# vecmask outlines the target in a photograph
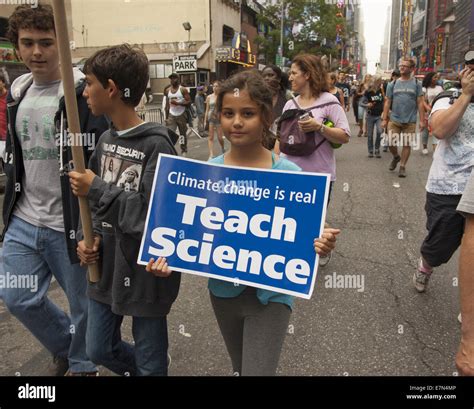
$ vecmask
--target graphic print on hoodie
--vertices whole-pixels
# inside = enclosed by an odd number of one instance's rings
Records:
[[[137,156],[144,157],[144,152],[135,151],[131,158],[123,153],[120,154],[115,152],[117,145],[109,144],[104,144],[104,153],[101,159],[100,177],[106,182],[114,184],[119,187],[123,188],[127,191],[138,191],[139,189],[140,178],[142,173],[142,165],[141,161],[131,159]]]

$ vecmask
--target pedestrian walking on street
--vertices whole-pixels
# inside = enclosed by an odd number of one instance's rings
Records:
[[[335,84],[336,87],[340,89],[343,93],[344,100],[344,104],[343,105],[346,112],[349,112],[350,108],[350,104],[349,102],[351,91],[351,87],[347,84],[346,79],[346,74],[345,74],[341,72],[337,75],[337,81]]]
[[[388,84],[385,104],[382,119],[382,128],[388,128],[388,138],[389,148],[393,158],[389,166],[389,170],[394,171],[400,161],[399,177],[406,177],[406,167],[411,151],[411,145],[415,143],[416,135],[416,128],[417,112],[419,112],[419,129],[421,133],[425,127],[425,116],[423,92],[421,83],[417,79],[412,77],[415,65],[414,61],[410,59],[402,59],[399,66],[401,77],[394,82]],[[401,158],[398,152],[398,146],[402,147]]]
[[[205,113],[206,109],[205,104],[206,96],[205,98],[204,86],[198,86],[196,95],[195,100],[196,113],[198,118],[198,130],[200,134],[203,134],[205,129]]]
[[[370,82],[368,89],[365,94],[365,100],[367,100],[367,123],[368,141],[367,139],[368,147],[368,154],[369,158],[378,157],[376,158],[381,158],[380,151],[380,146],[382,130],[381,121],[381,115],[383,111],[384,103],[384,98],[382,86],[382,79],[378,76],[373,76]],[[373,139],[374,129],[376,134],[375,143],[375,150],[374,147],[374,143]]]
[[[337,98],[341,104],[341,106],[345,109],[344,95],[343,90],[337,87],[336,84],[337,78],[337,74],[333,72],[329,73],[327,77],[328,81],[329,87],[329,92]]]
[[[221,332],[231,359],[234,374],[245,376],[275,376],[292,309],[294,297],[284,294],[242,285],[237,286],[229,282],[210,278],[209,283],[211,303]],[[263,145],[264,135],[269,129],[272,116],[272,100],[268,87],[259,73],[252,71],[244,71],[230,78],[222,84],[217,101],[217,108],[225,134],[231,145],[229,152],[213,159],[212,163],[256,168],[294,171],[301,170],[298,166],[268,150]],[[325,228],[322,238],[315,240],[314,247],[317,254],[326,254],[335,248],[336,237],[340,231],[336,229]],[[155,274],[171,273],[165,258],[160,258],[154,263],[150,262],[146,269]]]
[[[186,108],[192,103],[190,94],[186,88],[181,85],[179,75],[173,72],[168,78],[170,79],[170,87],[167,93],[167,105],[166,110],[169,114],[166,124],[174,133],[178,127],[180,136],[179,141],[182,156],[187,156],[187,128],[188,118],[186,114]]]
[[[431,111],[433,101],[437,95],[444,91],[439,81],[440,77],[439,73],[432,72],[427,74],[422,83],[424,96],[426,117],[426,123],[422,133],[422,140],[423,148],[422,153],[427,156],[428,152],[428,141],[430,134],[429,126],[427,122],[428,116]],[[432,141],[433,151],[434,151],[438,143],[436,136],[432,134]]]
[[[3,299],[8,309],[39,341],[53,356],[53,362],[47,374],[56,376],[71,375],[97,375],[97,367],[86,355],[86,332],[88,312],[86,269],[80,265],[75,250],[77,245],[76,232],[79,220],[79,203],[70,190],[67,173],[72,156],[71,149],[64,139],[68,128],[65,109],[64,94],[59,65],[59,54],[52,7],[40,4],[35,9],[27,5],[17,6],[9,20],[8,36],[22,60],[31,72],[19,77],[13,82],[8,99],[8,110],[9,130],[7,135],[5,171],[7,178],[3,210],[4,229],[3,234],[3,249],[4,271],[19,278],[26,277],[37,283],[37,288],[5,288],[2,292]],[[85,85],[84,76],[79,70],[74,70],[74,77],[82,135],[99,135],[109,127],[104,118],[92,115],[82,94]],[[53,275],[67,296],[70,314],[65,312],[50,300],[48,292]],[[89,159],[94,146],[89,149],[84,143],[84,156]]]
[[[428,232],[421,246],[421,257],[418,263],[417,270],[413,277],[414,286],[418,292],[425,292],[434,268],[448,262],[461,243],[465,223],[464,219],[456,210],[471,174],[474,162],[474,105],[473,101],[474,91],[474,58],[461,73],[462,94],[457,98],[452,99],[455,93],[442,94],[434,101],[429,122],[434,134],[440,139],[430,170],[426,190],[427,191],[425,208],[427,217],[426,225]]]
[[[363,85],[362,91],[363,95],[363,96],[359,101],[359,120],[362,120],[362,135],[359,136],[362,136],[367,137],[367,122],[366,118],[367,114],[367,101],[365,98],[365,93],[367,90],[369,86],[372,76],[371,74],[366,74],[362,83]]]
[[[269,65],[264,68],[262,72],[262,76],[272,93],[272,105],[273,107],[272,124],[270,129],[271,133],[268,139],[266,147],[271,150],[274,148],[276,142],[277,126],[278,121],[281,116],[286,102],[292,97],[289,93],[289,84],[288,79],[282,72],[280,68],[274,65]]]
[[[359,132],[357,136],[362,138],[363,134],[364,120],[365,108],[363,107],[364,101],[360,99],[364,98],[365,90],[365,86],[363,82],[357,85],[353,98],[353,103],[354,111],[358,113],[355,114],[356,120],[359,127]]]
[[[216,102],[219,91],[220,83],[218,80],[213,83],[213,93],[208,96],[206,100],[206,111],[205,116],[206,124],[206,128],[209,127],[208,141],[209,151],[209,159],[212,159],[214,156],[214,134],[217,133],[217,138],[223,154],[225,150],[224,145],[223,133],[219,118],[215,109]]]
[[[178,294],[180,282],[180,272],[168,277],[154,277],[146,273],[144,267],[136,263],[146,218],[154,177],[157,160],[160,154],[178,155],[169,136],[169,130],[161,124],[143,122],[134,109],[145,90],[149,75],[148,60],[144,52],[124,44],[100,50],[86,61],[84,68],[87,78],[87,86],[83,92],[93,113],[107,115],[112,121],[113,126],[100,137],[86,173],[70,172],[70,182],[75,196],[87,197],[93,207],[94,249],[88,249],[82,239],[78,244],[77,251],[83,265],[100,262],[101,277],[98,283],[88,283],[89,319],[87,329],[87,353],[93,361],[122,376],[166,376],[168,372],[168,344],[167,315]],[[121,171],[116,180],[107,182],[103,179],[105,162],[109,159],[115,160]],[[121,328],[124,316],[132,316],[133,345],[122,340]],[[129,87],[129,96],[124,96],[120,91]]]
[[[319,58],[309,54],[302,54],[295,57],[290,72],[290,79],[292,90],[300,95],[294,100],[289,100],[285,106],[284,111],[297,108],[297,104],[301,109],[307,109],[310,114],[308,119],[299,121],[300,130],[311,135],[315,138],[315,149],[311,152],[305,152],[305,156],[297,156],[282,152],[282,156],[301,167],[305,172],[326,173],[331,174],[330,196],[336,177],[336,162],[333,144],[343,144],[348,143],[351,134],[349,124],[344,110],[336,97],[329,93],[329,87],[327,79],[327,73]],[[320,257],[320,267],[329,264],[331,253],[326,257]],[[335,126],[329,127],[323,123],[329,120]]]
[[[386,100],[387,90],[388,85],[390,82],[395,83],[396,80],[400,78],[401,75],[398,69],[394,70],[391,75],[391,79],[389,82],[385,82],[383,86],[385,100]],[[388,140],[387,135],[388,137],[387,127],[383,128],[383,133],[386,137],[382,138],[383,152],[387,152],[388,150]],[[389,115],[390,117],[390,113],[389,111]]]

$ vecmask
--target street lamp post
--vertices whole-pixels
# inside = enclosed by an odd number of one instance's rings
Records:
[[[190,50],[191,44],[190,39],[191,35],[191,31],[192,27],[190,23],[188,22],[184,22],[183,25],[184,29],[188,32],[188,57],[190,54]]]

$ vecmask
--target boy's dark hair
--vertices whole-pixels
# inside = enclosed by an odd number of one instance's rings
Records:
[[[221,84],[216,101],[216,110],[219,115],[222,109],[224,95],[228,93],[234,93],[238,90],[245,90],[248,92],[250,99],[258,105],[261,111],[261,117],[264,127],[264,142],[267,137],[268,131],[271,127],[273,114],[272,95],[268,90],[268,87],[261,74],[255,70],[245,70],[247,71],[242,71],[232,76]]]
[[[38,5],[35,9],[28,5],[18,5],[8,20],[8,28],[6,36],[18,50],[19,46],[18,42],[19,38],[19,33],[20,29],[33,29],[46,32],[51,30],[55,31],[54,16],[52,7],[48,5]]]
[[[141,49],[132,48],[128,43],[99,50],[84,63],[84,74],[93,74],[104,87],[107,87],[109,79],[113,81],[122,93],[121,98],[124,103],[131,106],[136,107],[139,103],[147,87],[149,76],[149,63],[146,55]]]

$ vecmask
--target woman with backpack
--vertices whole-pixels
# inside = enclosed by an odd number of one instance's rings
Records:
[[[280,142],[278,147],[282,156],[296,164],[305,172],[326,173],[331,174],[331,183],[329,195],[331,195],[333,184],[336,179],[336,163],[334,149],[339,144],[348,143],[351,134],[349,124],[343,107],[335,96],[328,93],[329,89],[326,70],[318,57],[308,54],[301,54],[294,59],[291,67],[289,79],[292,91],[300,95],[288,101],[283,110],[283,114],[279,122],[279,134]],[[320,265],[325,266],[331,257],[325,259],[320,257]]]

